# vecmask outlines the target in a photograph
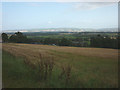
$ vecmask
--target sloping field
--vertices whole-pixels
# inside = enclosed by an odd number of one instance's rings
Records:
[[[3,49],[10,51],[9,50],[12,52],[12,51],[16,51],[17,53],[16,54],[20,53],[21,54],[30,54],[30,52],[33,56],[34,52],[33,54],[34,51],[36,55],[38,53],[43,53],[56,52],[67,53],[79,55],[84,56],[90,56],[94,57],[107,58],[117,59],[118,57],[118,50],[114,49],[110,49],[98,48],[87,48],[73,47],[69,47],[61,46],[63,47],[57,46],[52,46],[44,45],[28,44],[3,44]],[[19,51],[18,53],[17,51],[18,49]]]
[[[39,54],[41,54],[45,57],[49,56],[53,56],[56,64],[56,67],[61,67],[61,65],[64,65],[69,64],[72,66],[72,70],[73,78],[76,78],[76,82],[78,82],[76,86],[77,87],[114,87],[118,87],[118,51],[117,49],[113,49],[95,48],[88,48],[72,47],[68,47],[52,46],[44,45],[26,44],[15,44],[11,43],[9,44],[5,43],[7,44],[3,44],[3,50],[8,52],[16,56],[17,57],[22,56],[20,57],[25,57],[29,58],[30,61],[35,64],[37,63],[36,60],[39,59]]]

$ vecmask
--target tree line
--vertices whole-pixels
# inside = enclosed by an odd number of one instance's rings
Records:
[[[113,48],[118,49],[119,47],[118,48],[119,44],[118,46],[119,42],[118,44],[119,37],[116,37],[116,39],[112,39],[109,37],[108,36],[104,37],[100,35],[94,36],[89,38],[89,41],[88,39],[84,39],[84,40],[80,38],[79,37],[75,39],[70,39],[62,37],[64,38],[61,38],[57,39],[59,38],[33,38],[31,39],[26,37],[28,36],[24,35],[22,34],[24,33],[18,32],[14,33],[13,35],[9,36],[5,33],[2,33],[2,42],[4,43],[8,42],[6,43],[22,43],[37,44],[43,44],[50,45],[65,46],[69,46],[84,47],[91,47],[106,48]],[[89,42],[90,44],[87,43]]]
[[[109,36],[104,37],[100,35],[95,36],[97,37],[91,37],[91,45],[90,43],[91,47],[105,48],[110,48],[119,49],[120,48],[119,45],[118,45],[120,41],[119,42],[119,37],[113,38],[107,37]]]
[[[9,42],[16,43],[26,43],[39,44],[52,44],[62,46],[70,46],[71,45],[71,41],[65,38],[63,38],[60,40],[53,39],[49,38],[41,39],[43,40],[37,39],[31,39],[26,37],[28,36],[24,35],[22,34],[24,33],[18,32],[15,33],[9,37],[8,36],[6,33],[2,33],[2,42],[5,43],[11,43]]]
[[[28,36],[23,35],[23,33],[19,32],[17,32],[15,33],[9,37],[8,36],[6,33],[2,33],[2,41],[3,43],[7,42],[10,43],[8,42],[17,43],[30,43],[32,41],[26,37]]]

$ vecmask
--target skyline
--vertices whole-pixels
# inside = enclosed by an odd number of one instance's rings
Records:
[[[118,26],[118,3],[108,3],[110,2],[102,3],[93,2],[87,3],[72,3],[54,2],[41,2],[35,3],[29,2],[18,2],[20,3],[14,2],[5,2],[3,3],[2,4],[2,16],[3,16],[2,28],[3,30],[7,30],[24,29],[49,28],[117,28]]]

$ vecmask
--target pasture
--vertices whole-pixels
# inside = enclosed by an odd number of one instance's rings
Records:
[[[118,87],[118,50],[116,49],[95,48],[88,48],[76,47],[56,46],[47,45],[27,44],[5,43],[2,45],[3,53],[3,84],[5,88],[9,88],[13,87],[20,88],[28,87],[33,88],[43,88],[41,87],[48,88],[56,88],[54,87],[61,88],[65,87],[68,88],[70,87],[73,88],[114,88]],[[41,78],[38,73],[36,68],[32,69],[27,65],[23,62],[26,57],[33,66],[37,66],[38,62],[36,61],[40,59],[40,55],[41,55],[49,61],[51,58],[48,57],[52,57],[54,60],[55,65],[52,72],[52,76],[46,80],[44,80],[40,81],[39,78]],[[70,77],[68,82],[66,86],[66,83],[65,78],[61,79],[58,78],[62,70],[61,67],[68,66],[66,65],[70,65],[71,69]]]

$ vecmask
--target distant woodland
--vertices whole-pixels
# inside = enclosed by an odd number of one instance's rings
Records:
[[[51,36],[47,34],[50,34],[48,33],[45,35],[44,36],[46,36],[46,38],[42,37],[43,35],[42,34],[38,36],[40,37],[34,37],[38,34],[31,35],[27,34],[23,34],[22,32],[16,32],[16,33],[9,35],[6,33],[2,33],[2,42],[5,43],[22,43],[37,44],[49,45],[60,46],[68,46],[83,47],[91,47],[106,48],[110,48],[119,49],[118,45],[119,39],[118,35],[113,37],[114,36],[111,36],[107,34],[106,35],[98,34],[94,35],[93,33],[93,35],[91,34],[88,38],[88,34],[84,34],[83,38],[81,33],[74,35],[75,37],[74,39],[73,34],[69,35],[69,38],[65,36],[67,35],[65,33],[62,37],[58,37],[59,33],[55,34],[57,33],[54,34],[53,32]],[[53,37],[54,35],[54,39]],[[56,38],[57,37],[59,38]]]

